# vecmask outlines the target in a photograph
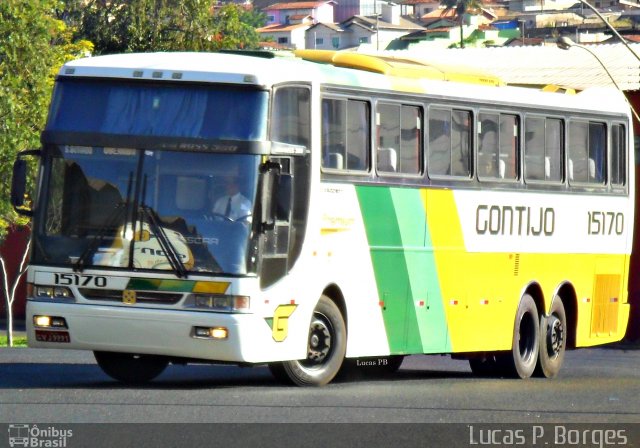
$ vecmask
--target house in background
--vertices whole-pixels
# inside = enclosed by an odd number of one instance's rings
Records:
[[[404,0],[400,2],[401,8],[401,14],[404,16],[410,16],[418,19],[426,14],[441,8],[441,4],[439,0]]]
[[[300,20],[301,17],[311,16],[311,24],[322,22],[334,22],[334,9],[336,2],[332,0],[325,0],[323,1],[305,1],[278,3],[273,4],[263,9],[267,17],[267,21],[266,26],[277,24],[286,25]]]
[[[306,49],[306,31],[315,24],[319,22],[333,22],[335,1],[330,0],[322,1],[305,1],[278,3],[266,7],[263,11],[267,16],[267,24],[263,27],[256,30],[260,36],[260,40],[264,42],[271,41],[277,44],[279,48],[296,49]]]
[[[338,50],[346,47],[347,40],[345,37],[345,31],[339,24],[331,23],[318,23],[309,28],[306,32],[306,49]]]
[[[425,28],[400,16],[400,5],[392,3],[381,2],[381,14],[378,16],[374,15],[370,16],[354,16],[339,24],[345,31],[345,44],[342,48],[355,47],[369,47],[374,50],[380,50],[385,49],[390,42],[402,36]]]
[[[339,0],[334,9],[334,15],[333,22],[339,23],[345,21],[354,16],[367,16],[374,15],[380,12],[380,5],[383,1],[373,0]]]
[[[279,48],[284,49],[304,49],[306,44],[306,31],[314,24],[310,16],[299,15],[301,16],[289,17],[289,24],[284,24],[276,23],[260,28],[256,30],[260,37],[260,41],[266,43],[270,41],[277,43]]]

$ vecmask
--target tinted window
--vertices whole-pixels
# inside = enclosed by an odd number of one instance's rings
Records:
[[[336,99],[323,99],[322,104],[322,166],[329,169],[367,171],[370,165],[369,159],[370,147],[370,121],[369,104],[363,101]]]
[[[471,115],[468,111],[439,108],[430,108],[429,113],[429,129],[428,172],[430,176],[446,175],[470,177],[471,171],[471,150]]]

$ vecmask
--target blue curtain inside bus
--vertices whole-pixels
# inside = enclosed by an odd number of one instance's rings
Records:
[[[233,88],[218,85],[206,86],[169,83],[165,85],[112,82],[97,82],[89,80],[63,80],[58,82],[54,94],[47,130],[129,135],[241,140],[262,140],[266,138],[266,117],[268,105],[268,92],[252,89]]]

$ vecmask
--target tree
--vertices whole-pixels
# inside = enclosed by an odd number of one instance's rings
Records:
[[[54,77],[63,62],[82,55],[91,50],[91,43],[83,41],[75,43],[71,41],[73,30],[68,28],[63,21],[56,18],[56,9],[61,4],[56,0],[3,0],[0,4],[0,178],[10,179],[12,163],[18,151],[39,146],[39,135],[45,123]],[[27,225],[28,221],[15,213],[9,202],[9,182],[2,182],[0,186],[0,244],[5,238],[9,227],[13,225]],[[7,330],[10,346],[12,342],[12,307],[15,294],[15,286],[20,278],[9,279],[5,268],[6,262],[0,255],[0,264],[3,270],[3,280],[8,326]]]
[[[234,4],[226,4],[215,13],[213,18],[214,38],[214,49],[218,50],[223,49],[254,49],[258,47],[259,37],[253,26],[249,23],[243,21],[243,17],[249,21],[253,18],[243,10],[241,6]]]
[[[482,7],[481,0],[441,0],[440,3],[445,7],[445,11],[455,11],[457,19],[459,23],[460,31],[460,47],[464,48],[463,24],[464,18],[464,14],[469,11],[479,11]]]
[[[104,0],[92,0],[83,8],[80,36],[95,42],[95,54],[106,54],[126,52],[167,51],[213,51],[221,49],[248,48],[257,48],[258,36],[255,30],[255,24],[265,24],[266,16],[243,10],[241,6],[229,4],[218,9],[214,8],[215,0],[112,0],[106,4]]]

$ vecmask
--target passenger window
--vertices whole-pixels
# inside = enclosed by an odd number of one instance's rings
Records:
[[[583,121],[572,121],[569,127],[569,153],[568,170],[569,180],[576,183],[603,184],[606,182],[606,163],[605,159],[606,145],[606,131],[604,123],[599,123]]]
[[[421,141],[420,134],[422,126],[421,112],[418,107],[402,105],[386,104],[379,104],[377,108],[376,125],[378,140],[377,153],[377,168],[378,172],[417,174],[421,173]]]
[[[364,101],[337,99],[322,99],[322,128],[321,133],[322,143],[322,167],[327,169],[361,171],[368,171],[370,164],[370,121],[369,104]]]
[[[479,117],[478,130],[479,139],[478,154],[478,177],[482,180],[490,180],[501,179],[516,180],[518,175],[518,161],[517,157],[519,144],[519,128],[518,117],[514,115],[493,113],[480,113]]]
[[[462,110],[454,110],[434,107],[429,109],[429,127],[428,172],[430,176],[439,176],[448,175],[469,178],[471,173],[471,112]]]
[[[524,170],[526,180],[560,182],[562,181],[563,139],[563,128],[561,120],[541,117],[527,117],[525,124]]]
[[[611,184],[614,186],[624,186],[626,182],[626,129],[624,125],[614,124],[612,128],[611,157]]]

